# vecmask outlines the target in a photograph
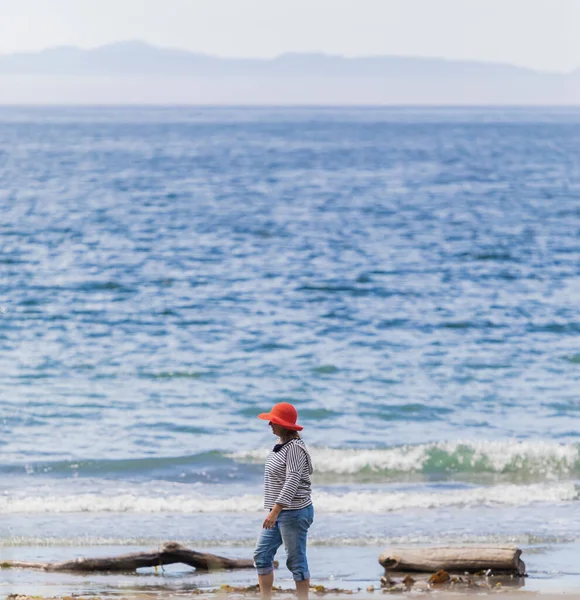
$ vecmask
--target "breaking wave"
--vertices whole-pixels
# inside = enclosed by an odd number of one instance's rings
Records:
[[[313,496],[318,512],[331,513],[360,513],[377,514],[405,510],[486,505],[516,506],[534,503],[554,503],[575,501],[578,497],[578,491],[573,483],[561,482],[553,484],[499,485],[487,487],[475,487],[438,491],[433,490],[381,492],[371,491],[357,491],[340,494],[320,491]],[[226,497],[213,497],[196,493],[166,496],[146,495],[134,493],[123,493],[118,495],[93,493],[35,496],[5,495],[0,498],[0,514],[93,513],[174,513],[181,514],[204,513],[241,513],[258,512],[262,510],[262,497],[257,495],[246,495]]]
[[[545,441],[467,441],[439,442],[417,445],[407,445],[381,449],[356,449],[310,448],[316,472],[323,474],[360,475],[378,473],[395,475],[417,473],[427,475],[463,473],[468,474],[497,474],[530,477],[557,478],[580,472],[580,447],[575,444],[561,444]],[[263,462],[266,453],[262,451],[251,451],[229,455],[238,462]]]

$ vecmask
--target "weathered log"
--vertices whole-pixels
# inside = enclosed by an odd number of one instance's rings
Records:
[[[525,564],[520,559],[522,551],[516,547],[508,546],[469,546],[461,547],[413,548],[388,549],[380,555],[379,562],[387,572],[435,572],[442,569],[451,573],[476,573],[489,570],[495,574],[505,574],[521,576],[525,576]]]
[[[127,554],[113,557],[89,558],[80,558],[70,561],[55,563],[36,563],[16,561],[7,561],[0,563],[0,568],[13,568],[36,569],[52,572],[126,572],[145,567],[154,567],[178,563],[183,563],[203,572],[221,570],[249,569],[253,567],[253,561],[249,559],[231,559],[211,554],[198,552],[187,548],[178,543],[169,542],[162,545],[160,550],[147,552]]]

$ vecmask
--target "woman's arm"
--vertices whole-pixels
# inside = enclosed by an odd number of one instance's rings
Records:
[[[290,506],[295,496],[303,474],[308,462],[306,454],[299,446],[293,444],[288,447],[286,458],[286,476],[284,485],[275,503],[284,507]]]
[[[284,509],[281,505],[276,503],[269,513],[265,520],[263,524],[263,529],[269,529],[273,528],[275,524],[280,513]]]

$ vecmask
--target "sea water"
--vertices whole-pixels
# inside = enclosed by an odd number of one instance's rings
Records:
[[[313,459],[316,519],[309,538],[313,582],[354,589],[377,583],[382,573],[376,557],[388,545],[511,543],[523,548],[530,575],[525,587],[539,590],[546,581],[579,587],[580,354],[580,110],[466,109],[360,109],[2,108],[0,116],[0,560],[53,560],[152,549],[169,539],[232,557],[249,557],[262,523],[262,473],[265,456],[275,441],[259,414],[281,400],[295,403]],[[202,576],[184,566],[132,576],[75,576],[3,571],[0,593],[122,593],[136,588],[163,593],[255,581],[252,571]],[[279,582],[292,586],[281,550]]]

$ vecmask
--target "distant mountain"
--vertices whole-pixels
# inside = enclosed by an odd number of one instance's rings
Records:
[[[221,58],[180,50],[160,48],[138,41],[131,41],[111,44],[88,50],[72,47],[59,47],[33,53],[22,53],[0,56],[0,74],[52,75],[147,75],[190,76],[254,76],[379,77],[494,77],[535,76],[534,71],[509,65],[470,61],[453,61],[441,59],[385,56],[349,58],[324,54],[285,54],[273,59],[243,59]]]
[[[244,59],[222,58],[176,49],[159,48],[139,41],[127,41],[87,50],[74,47],[58,47],[39,52],[23,53],[0,56],[0,104],[114,104],[271,105],[580,105],[580,70],[568,74],[546,73],[505,64],[425,58],[382,56],[351,58],[317,53],[311,54],[289,53],[273,59]]]

